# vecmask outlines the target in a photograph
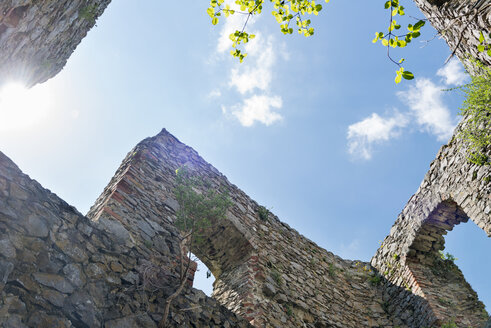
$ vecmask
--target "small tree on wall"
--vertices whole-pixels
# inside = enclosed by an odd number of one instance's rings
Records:
[[[174,191],[174,195],[180,206],[176,214],[176,219],[175,224],[181,233],[180,240],[180,262],[179,285],[174,293],[166,299],[163,317],[158,326],[160,328],[167,327],[167,322],[171,305],[174,299],[181,294],[185,286],[188,276],[191,263],[191,249],[198,249],[206,240],[206,232],[211,225],[224,218],[228,209],[232,204],[226,192],[213,188],[212,183],[208,180],[192,175],[186,166],[176,170],[176,179],[177,185]]]

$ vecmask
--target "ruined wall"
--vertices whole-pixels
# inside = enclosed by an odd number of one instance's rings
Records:
[[[146,231],[162,243],[151,246],[141,243],[144,233],[131,232],[133,238],[129,238],[130,233],[117,221],[101,217],[96,223],[91,221],[66,203],[21,172],[5,155],[0,152],[0,327],[8,328],[99,327],[117,328],[124,327],[156,327],[162,315],[165,298],[173,292],[178,279],[170,269],[177,258],[175,237],[176,229],[164,222],[151,224]],[[247,327],[248,323],[235,315],[201,292],[188,286],[184,294],[173,302],[171,324],[175,327]]]
[[[0,322],[6,327],[50,327],[55,323],[62,327],[94,327],[101,326],[154,327],[162,315],[165,300],[178,286],[179,243],[178,232],[173,223],[179,205],[173,197],[176,169],[185,165],[195,174],[206,177],[215,188],[226,187],[234,203],[226,218],[213,224],[204,247],[192,250],[212,271],[216,278],[212,299],[188,286],[170,311],[170,324],[177,327],[195,326],[266,327],[406,327],[437,326],[453,318],[461,326],[483,327],[485,320],[484,307],[454,264],[438,260],[437,251],[443,248],[443,234],[455,224],[467,220],[467,214],[490,235],[489,168],[469,166],[455,141],[441,151],[418,192],[410,201],[372,261],[373,267],[364,262],[344,260],[321,248],[280,221],[271,213],[266,217],[259,216],[258,205],[191,149],[164,130],[156,136],[142,141],[128,155],[86,217],[24,175],[2,154],[0,158],[0,292]]]
[[[429,20],[432,25],[447,42],[452,52],[455,50],[455,53],[462,62],[470,64],[471,73],[473,73],[472,65],[468,60],[469,55],[478,59],[487,66],[491,66],[491,57],[484,52],[479,52],[478,49],[480,32],[487,36],[491,31],[491,3],[487,0],[414,0],[415,3]],[[488,45],[491,41],[488,37],[487,41]]]
[[[440,324],[453,319],[460,326],[482,327],[488,317],[483,305],[478,299],[477,295],[465,280],[462,274],[452,261],[442,259],[439,252],[444,249],[444,235],[455,226],[470,219],[483,230],[483,235],[491,236],[491,171],[489,166],[472,165],[466,158],[466,147],[457,138],[453,138],[448,145],[442,147],[415,195],[413,195],[397,219],[389,234],[370,263],[375,267],[393,284],[407,289],[427,300],[416,313],[419,325],[427,325]],[[389,290],[393,302],[397,302],[405,296]],[[465,124],[465,120],[458,128],[456,134]]]
[[[225,187],[234,202],[226,220],[215,223],[205,246],[193,251],[211,270],[216,278],[213,295],[220,303],[248,320],[257,327],[363,327],[377,326],[392,327],[393,321],[384,310],[383,291],[380,287],[374,272],[370,270],[368,263],[346,261],[321,248],[280,221],[272,213],[265,221],[258,215],[258,205],[191,149],[164,130],[158,136],[144,140],[129,153],[115,176],[88,214],[92,220],[106,219],[117,220],[132,234],[149,228],[145,222],[152,221],[160,225],[164,221],[172,223],[178,204],[173,198],[172,192],[175,182],[175,170],[186,165],[193,173],[205,177],[215,186]],[[159,241],[152,235],[146,235],[147,241],[153,245]]]
[[[0,5],[0,87],[4,82],[15,81],[20,82],[28,86],[43,82],[57,74],[65,65],[69,57],[87,33],[94,25],[96,20],[103,12],[111,0],[1,0]]]

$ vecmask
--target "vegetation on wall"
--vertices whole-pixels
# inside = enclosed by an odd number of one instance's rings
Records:
[[[208,180],[192,175],[186,167],[176,170],[176,179],[177,185],[174,191],[174,196],[179,204],[179,208],[176,214],[176,219],[175,223],[177,227],[181,232],[180,241],[180,268],[179,285],[173,294],[166,299],[164,313],[161,321],[157,327],[163,328],[168,326],[167,321],[172,301],[182,292],[186,283],[192,259],[191,249],[199,248],[206,240],[206,231],[212,224],[216,224],[217,221],[225,218],[227,210],[232,204],[226,191],[216,190]]]
[[[491,68],[483,65],[478,60],[472,60],[472,64],[480,69],[480,74],[471,77],[473,82],[457,88],[466,95],[466,97],[461,108],[461,115],[466,119],[462,127],[456,136],[463,141],[467,149],[467,158],[471,163],[479,165],[490,165],[490,159],[487,150],[491,143],[491,136],[490,132],[491,126],[490,122],[491,114]]]

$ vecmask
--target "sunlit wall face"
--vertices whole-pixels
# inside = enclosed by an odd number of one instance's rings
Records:
[[[28,89],[19,83],[10,83],[3,86],[0,90],[0,132],[5,132],[28,129],[33,127],[49,117],[49,113],[52,107],[52,98],[48,89],[42,86],[38,86]]]

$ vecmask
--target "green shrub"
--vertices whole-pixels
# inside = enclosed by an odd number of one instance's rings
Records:
[[[486,152],[487,148],[491,145],[491,137],[490,133],[491,123],[491,68],[485,66],[477,60],[470,61],[479,68],[480,74],[471,77],[473,82],[457,88],[465,94],[466,98],[463,103],[460,113],[466,120],[458,134],[457,137],[464,141],[467,148],[467,158],[471,163],[479,165],[490,165],[490,160]]]
[[[260,219],[264,221],[267,221],[269,216],[270,211],[265,207],[263,206],[259,206],[257,210],[258,214]]]

